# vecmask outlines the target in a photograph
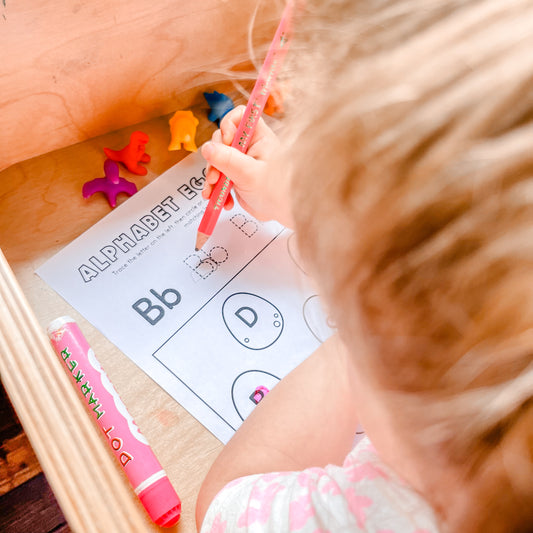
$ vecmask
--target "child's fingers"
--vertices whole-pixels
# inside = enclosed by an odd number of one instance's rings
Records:
[[[222,143],[222,134],[220,129],[217,129],[213,134],[211,139],[213,142],[217,142]]]
[[[206,181],[208,184],[213,185],[218,181],[220,174],[219,170],[218,170],[211,165],[209,165],[209,167],[206,173]]]
[[[245,109],[245,105],[239,105],[230,111],[225,115],[221,121],[220,126],[222,130],[232,125],[237,128],[244,114]]]
[[[234,200],[232,194],[229,194],[227,197],[224,207],[227,210],[231,210],[234,206]]]
[[[237,131],[237,126],[231,121],[229,120],[225,122],[223,120],[220,126],[221,138],[221,142],[228,146],[232,144],[235,135]]]
[[[245,106],[240,105],[235,108],[226,114],[223,118],[220,125],[220,129],[222,133],[222,142],[227,145],[231,145],[233,141],[236,132],[244,114]]]
[[[201,153],[211,166],[228,176],[236,185],[246,188],[257,172],[257,161],[251,157],[244,154],[235,148],[221,144],[211,142],[207,142],[202,146]]]
[[[218,179],[219,175],[219,171],[212,166],[208,160],[206,171],[206,182],[212,185],[216,183]],[[218,143],[222,143],[222,135],[220,129],[217,129],[212,135],[212,142]]]
[[[245,111],[245,106],[240,105],[225,116],[221,122],[219,131],[221,132],[221,137],[212,136],[214,141],[220,141],[224,144],[231,145],[232,143]],[[259,117],[251,145],[255,142],[263,137],[268,133],[272,133],[271,130],[262,117]]]
[[[206,182],[202,191],[201,190],[202,199],[209,200],[214,189],[216,183],[216,179],[213,183]],[[234,205],[234,199],[230,193],[227,198],[225,203],[224,208],[228,210],[232,209]],[[220,174],[217,170],[216,175],[220,177]]]

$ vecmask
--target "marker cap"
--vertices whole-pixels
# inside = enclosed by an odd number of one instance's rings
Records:
[[[165,476],[155,482],[138,494],[138,496],[152,520],[158,525],[162,527],[170,527],[176,524],[179,520],[181,512],[181,504],[180,500],[168,478]]]

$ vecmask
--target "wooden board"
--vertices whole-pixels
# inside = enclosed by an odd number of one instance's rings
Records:
[[[242,73],[227,70],[250,59],[248,29],[257,4],[259,11],[251,36],[252,50],[271,42],[283,2],[236,0],[160,0],[153,2],[133,0],[3,0],[0,4],[0,48],[2,55],[0,76],[0,170],[16,162],[175,111],[178,100],[186,106],[200,103],[202,88],[229,77],[240,77]]]
[[[25,434],[22,430],[20,433],[13,437],[2,441],[0,448],[0,496],[9,492],[41,473],[41,469],[37,459]]]
[[[5,533],[67,533],[71,531],[43,474],[40,474],[0,498],[0,532]]]
[[[169,152],[167,148],[170,138],[167,115],[14,165],[0,173],[0,245],[16,277],[5,262],[0,266],[0,374],[48,480],[73,532],[158,531],[148,518],[84,408],[46,339],[44,330],[53,318],[67,314],[76,319],[125,404],[151,445],[183,502],[183,513],[179,526],[174,531],[189,533],[195,532],[194,514],[196,498],[201,482],[223,445],[37,276],[34,270],[111,210],[103,195],[82,199],[81,189],[84,182],[102,175],[103,147],[119,148],[126,145],[134,128],[144,131],[151,137],[146,150],[152,157],[147,176],[136,177],[121,169],[121,175],[134,181],[140,189],[187,155],[185,151]],[[207,106],[201,106],[194,112],[200,121],[196,138],[198,145],[208,139],[217,127],[207,120]],[[237,101],[239,94],[229,94]]]
[[[24,433],[19,421],[6,393],[4,387],[0,384],[0,496],[10,491],[34,477],[41,472],[40,466],[28,440]]]

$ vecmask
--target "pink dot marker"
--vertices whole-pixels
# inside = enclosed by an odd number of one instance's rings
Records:
[[[50,324],[47,331],[52,345],[61,362],[64,369],[70,377],[89,413],[104,434],[111,450],[128,478],[135,492],[152,520],[159,526],[170,527],[178,523],[181,513],[181,501],[161,465],[100,365],[77,323],[71,317],[59,317]]]

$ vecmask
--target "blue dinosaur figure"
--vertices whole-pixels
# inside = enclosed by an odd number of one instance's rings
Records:
[[[226,95],[217,91],[211,92],[213,93],[205,92],[203,94],[207,102],[211,109],[208,115],[208,119],[213,122],[215,122],[220,126],[220,122],[225,115],[234,108],[234,104],[232,100]]]

